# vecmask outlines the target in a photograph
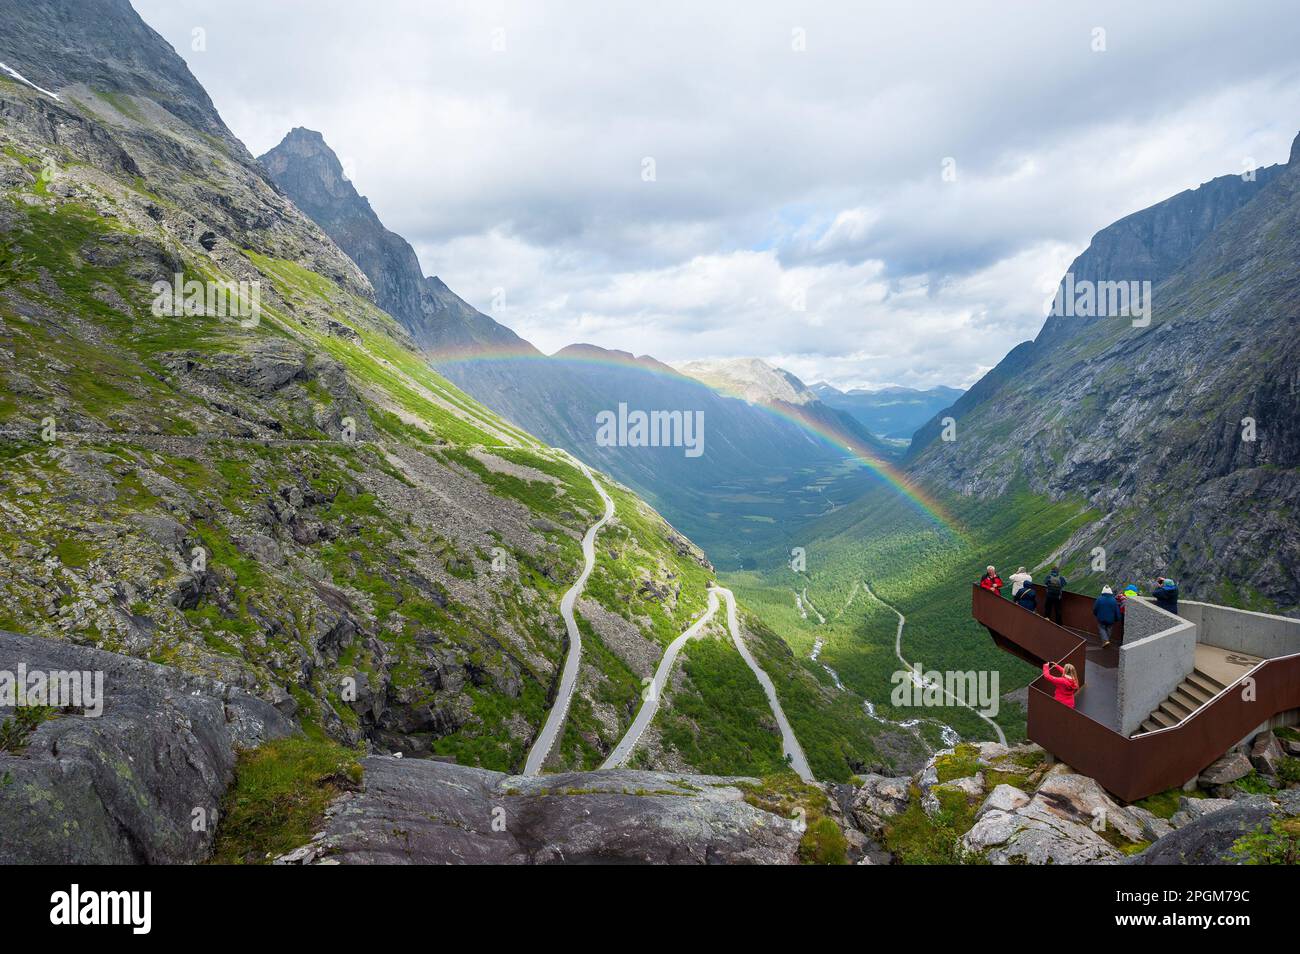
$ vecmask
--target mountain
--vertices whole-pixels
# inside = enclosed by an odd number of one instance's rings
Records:
[[[246,149],[227,129],[206,91],[193,76],[183,60],[136,15],[128,0],[103,0],[95,5],[92,16],[85,15],[87,8],[60,0],[0,0],[0,59],[35,85],[52,91],[77,86],[107,101],[118,95],[146,95],[152,105],[201,134],[217,137],[222,147],[246,158]]]
[[[504,771],[517,770],[549,710],[569,644],[559,603],[585,564],[580,540],[604,510],[593,479],[616,501],[579,607],[587,649],[572,706],[548,767],[593,768],[629,726],[662,648],[704,610],[711,567],[701,551],[631,491],[503,420],[433,371],[411,333],[377,305],[375,287],[342,249],[278,189],[226,128],[178,56],[122,1],[4,5],[5,64],[49,91],[0,75],[0,567],[0,628],[100,649],[209,679],[268,703],[315,743],[441,757]],[[665,742],[662,757],[680,768],[718,758],[761,773],[780,764],[780,738],[774,726],[733,759],[724,732],[690,737],[690,756]],[[717,671],[739,679],[749,668],[735,653],[719,657]]]
[[[445,356],[488,350],[536,356],[540,354],[530,344],[459,298],[436,276],[424,277],[416,253],[407,241],[384,227],[365,197],[359,195],[344,174],[341,163],[318,132],[299,127],[291,130],[277,146],[259,158],[276,184],[359,266],[374,286],[376,304],[400,320],[423,350]]]
[[[261,861],[294,847],[293,831],[317,831],[327,803],[366,788],[366,753],[413,780],[431,760],[455,760],[464,773],[518,771],[551,712],[562,716],[546,770],[595,771],[629,729],[666,647],[699,622],[632,759],[644,782],[698,791],[687,771],[788,778],[777,704],[753,673],[770,673],[815,770],[828,779],[916,761],[916,745],[862,719],[859,707],[822,684],[743,606],[733,619],[704,621],[713,569],[703,552],[628,487],[555,449],[476,401],[429,365],[427,346],[376,302],[414,287],[430,329],[463,305],[437,280],[404,286],[374,264],[400,248],[358,210],[333,222],[378,276],[377,286],[236,141],[175,52],[123,2],[62,1],[0,6],[7,68],[0,81],[0,672],[43,659],[50,668],[107,671],[112,686],[100,720],[80,707],[14,705],[0,695],[0,859],[32,861]],[[653,361],[577,346],[544,367],[602,385],[571,407],[576,442],[597,461],[634,453],[638,472],[685,473],[687,448],[604,448],[594,442],[595,415],[619,400],[708,414],[706,469],[728,458],[760,489],[771,457],[803,449],[790,474],[819,459],[820,443],[792,421],[771,427],[755,409]],[[721,824],[758,816],[708,797],[697,804]],[[662,803],[667,852],[681,843],[677,801]],[[194,805],[219,810],[220,829],[189,830]],[[582,657],[571,681],[560,679],[574,633],[581,633]],[[610,858],[638,858],[635,835]],[[726,850],[743,857],[753,842],[740,836]],[[61,833],[73,825],[86,835],[72,847]]]
[[[1105,547],[1108,581],[1148,581],[1160,572],[1180,579],[1185,594],[1198,598],[1294,612],[1300,607],[1300,536],[1293,517],[1300,508],[1300,343],[1293,332],[1300,299],[1300,163],[1300,139],[1287,165],[1259,170],[1253,182],[1229,175],[1173,197],[1103,229],[1070,268],[1074,282],[1151,280],[1151,318],[1049,316],[1036,340],[1022,344],[946,412],[957,420],[956,441],[942,441],[937,419],[918,431],[908,457],[908,471],[923,483],[958,494],[993,500],[1021,486],[1049,499],[1083,499],[1099,516],[1064,545],[1063,552],[1077,554]]]
[[[842,391],[826,383],[818,383],[811,386],[811,392],[824,403],[851,416],[872,433],[893,440],[909,440],[916,429],[956,401],[964,392],[959,389],[942,386],[921,390],[895,386],[873,390],[857,389]]]
[[[733,391],[722,377],[700,379],[704,364],[685,374],[651,357],[574,343],[549,358],[462,299],[437,278],[425,278],[411,245],[384,227],[367,202],[343,176],[341,164],[319,133],[296,128],[260,160],[274,182],[356,262],[375,288],[376,301],[405,327],[442,375],[513,424],[608,471],[651,501],[677,526],[712,553],[720,547],[727,560],[744,560],[743,552],[780,523],[796,525],[854,497],[870,476],[844,470],[845,444],[887,459],[896,453],[853,420],[820,403],[792,376],[757,361],[712,364],[713,370],[764,376],[760,387]],[[701,453],[687,457],[680,446],[644,447],[598,441],[598,416],[617,412],[622,405],[629,411],[682,412],[705,422]]]
[[[751,404],[767,404],[810,405],[818,399],[795,375],[761,360],[749,358],[712,361],[690,361],[678,365],[679,371],[705,383],[716,390],[742,399]]]

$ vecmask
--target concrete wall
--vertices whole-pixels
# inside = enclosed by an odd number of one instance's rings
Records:
[[[1273,658],[1300,653],[1300,620],[1199,602],[1179,600],[1180,616],[1197,625],[1199,642],[1264,658]]]
[[[1124,641],[1119,650],[1117,701],[1120,732],[1126,736],[1132,735],[1147,717],[1194,669],[1197,625],[1172,614],[1147,601],[1130,599],[1126,608]]]

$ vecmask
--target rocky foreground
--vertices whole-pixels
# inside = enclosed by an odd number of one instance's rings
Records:
[[[344,794],[330,807],[323,829],[311,843],[276,860],[280,863],[337,863],[360,864],[415,863],[562,864],[615,863],[676,864],[797,864],[803,828],[798,818],[785,818],[746,802],[746,789],[757,780],[622,770],[521,777],[439,762],[372,756],[364,760],[365,791]]]
[[[1004,864],[1229,864],[1243,861],[1233,846],[1244,836],[1286,825],[1293,829],[1300,811],[1300,787],[1278,780],[1277,768],[1300,752],[1300,741],[1280,741],[1272,732],[1260,733],[1250,746],[1228,753],[1186,788],[1127,805],[1118,802],[1094,780],[1052,760],[1035,744],[1010,748],[996,743],[964,744],[935,755],[923,771],[911,777],[866,776],[845,806],[852,824],[869,836],[892,841],[892,847],[907,851],[896,839],[900,819],[919,809],[932,822],[953,862]]]
[[[1269,849],[1272,832],[1295,841],[1300,807],[1300,734],[1262,734],[1207,769],[1192,789],[1122,806],[1091,779],[1052,761],[1035,745],[967,744],[938,753],[914,776],[867,775],[845,785],[803,785],[791,776],[765,780],[623,770],[522,777],[445,762],[374,754],[361,758],[358,776],[335,795],[291,851],[244,853],[238,857],[289,864],[494,863],[795,864],[800,862],[1058,864],[1240,863],[1243,836]],[[211,858],[233,792],[239,792],[240,754],[301,732],[292,719],[265,700],[206,677],[59,640],[0,634],[0,672],[103,672],[106,690],[97,716],[71,707],[46,708],[35,722],[0,699],[0,863],[199,863]]]

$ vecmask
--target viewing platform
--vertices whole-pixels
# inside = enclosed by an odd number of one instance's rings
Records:
[[[1000,648],[1039,668],[1046,662],[1073,663],[1082,683],[1073,709],[1054,700],[1052,685],[1040,674],[1028,687],[1028,737],[1074,769],[1092,777],[1121,799],[1130,802],[1186,783],[1230,749],[1268,727],[1300,723],[1300,620],[1180,599],[1177,616],[1144,599],[1128,601],[1124,620],[1113,628],[1111,646],[1103,651],[1092,611],[1094,597],[1071,592],[1063,593],[1061,626],[975,584],[971,611]],[[1046,605],[1043,585],[1033,583],[1041,606]]]

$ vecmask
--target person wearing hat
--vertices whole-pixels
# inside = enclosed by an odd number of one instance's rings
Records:
[[[1110,647],[1112,626],[1121,619],[1121,615],[1119,605],[1110,586],[1104,586],[1099,597],[1094,601],[1093,614],[1097,621],[1099,634],[1103,641],[1102,649]]]
[[[1178,598],[1179,592],[1177,583],[1172,579],[1159,576],[1153,595],[1158,606],[1176,615],[1178,611]]]

